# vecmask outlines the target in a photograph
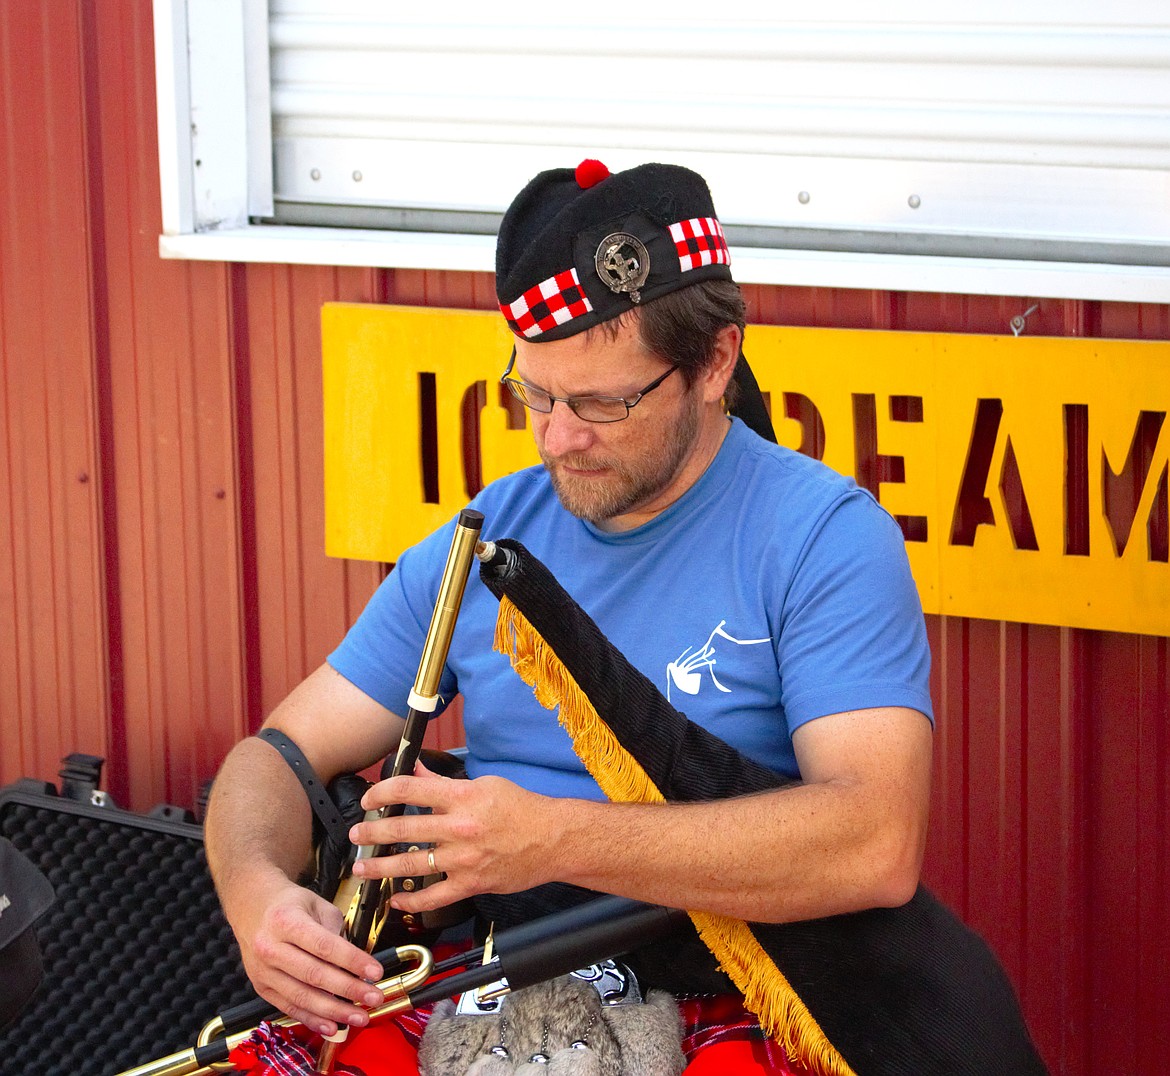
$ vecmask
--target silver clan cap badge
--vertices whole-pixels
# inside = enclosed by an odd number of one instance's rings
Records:
[[[613,293],[627,293],[634,304],[640,302],[640,290],[648,277],[650,269],[650,257],[646,246],[634,236],[623,232],[607,235],[598,246],[595,256],[595,268],[600,279]]]

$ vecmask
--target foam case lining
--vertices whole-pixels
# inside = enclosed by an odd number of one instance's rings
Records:
[[[46,965],[44,979],[33,999],[12,1025],[0,1031],[0,1072],[8,1076],[108,1076],[193,1045],[203,1024],[221,1010],[254,997],[240,964],[238,949],[215,896],[204,853],[201,827],[172,807],[141,815],[107,805],[62,796],[51,784],[25,780],[0,789],[0,831],[46,875],[55,890],[55,902],[35,927]]]

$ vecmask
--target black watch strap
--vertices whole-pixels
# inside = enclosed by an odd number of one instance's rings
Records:
[[[348,843],[348,828],[336,805],[305,756],[295,742],[282,732],[273,728],[263,728],[256,737],[265,741],[278,751],[300,781],[315,815],[333,841]]]

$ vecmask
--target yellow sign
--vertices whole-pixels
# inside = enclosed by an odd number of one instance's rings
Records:
[[[780,443],[816,456],[873,491],[902,526],[912,567],[926,612],[1153,634],[1170,634],[1170,343],[938,334],[749,326],[745,350],[769,402]],[[513,341],[501,317],[491,313],[328,303],[324,309],[327,552],[335,556],[394,561],[404,549],[453,516],[487,481],[538,461],[523,413],[497,385]]]

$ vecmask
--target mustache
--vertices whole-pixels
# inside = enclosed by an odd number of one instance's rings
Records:
[[[566,467],[570,469],[583,471],[604,470],[620,470],[620,467],[616,461],[603,457],[581,455],[572,453],[555,457],[542,453],[542,460],[547,468]]]

